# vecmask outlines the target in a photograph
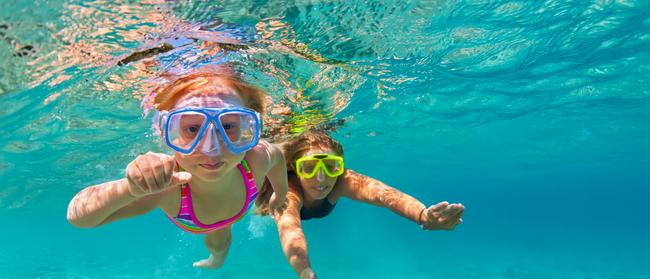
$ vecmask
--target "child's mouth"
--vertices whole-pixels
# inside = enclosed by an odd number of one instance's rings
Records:
[[[212,163],[214,164],[208,163],[199,164],[199,166],[200,166],[206,169],[211,170],[215,170],[221,167],[224,163],[223,162],[220,162],[216,163]]]

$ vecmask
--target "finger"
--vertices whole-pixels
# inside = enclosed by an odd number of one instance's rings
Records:
[[[146,183],[143,178],[138,169],[133,162],[132,162],[127,165],[126,173],[126,177],[130,184],[136,187],[137,188],[136,190],[143,192],[147,192],[148,190]]]
[[[160,185],[162,189],[167,188],[171,182],[171,177],[173,173],[173,163],[174,165],[173,157],[162,154],[158,154],[154,153],[157,159],[154,163],[158,166],[157,175],[157,181]]]
[[[441,224],[446,224],[450,222],[454,222],[459,218],[462,213],[462,208],[460,208],[456,206],[449,206],[445,211],[441,212],[437,215],[437,221]],[[434,221],[436,217],[434,215]]]
[[[152,170],[153,176],[156,183],[156,191],[159,191],[163,189],[166,185],[164,179],[165,181],[164,174],[164,167],[162,163],[158,157],[154,156],[150,156],[149,161],[148,159],[149,166]]]
[[[439,228],[445,230],[453,230],[453,229],[457,222],[457,220],[446,219],[444,222],[439,223]]]
[[[456,223],[463,218],[463,212],[461,211],[462,212],[457,212],[459,213],[453,216],[449,217],[449,220],[454,220]]]
[[[454,207],[452,208],[455,208],[461,211],[463,211],[465,209],[464,205],[463,205],[460,203],[456,203],[449,205]]]
[[[447,207],[448,206],[448,202],[446,201],[444,201],[429,207],[427,210],[428,213],[430,214],[434,212],[437,212]]]
[[[431,207],[426,213],[428,219],[431,220],[437,220],[442,217],[444,217],[447,215],[445,214],[448,210],[449,206],[447,202],[443,202],[445,203],[440,203],[436,205]]]
[[[450,205],[440,214],[445,217],[450,217],[458,214],[458,213],[463,211],[463,208],[460,206],[456,204],[451,204],[453,205]]]
[[[449,217],[448,220],[449,222],[456,223],[462,218],[463,212],[461,212],[463,211],[459,212]]]
[[[163,180],[164,185],[168,185],[171,183],[173,172],[174,174],[174,168],[175,162],[173,158],[173,157],[168,156],[170,157],[162,157],[161,160],[163,165],[164,177],[164,182]]]
[[[140,173],[141,176],[145,182],[144,183],[148,189],[147,193],[152,193],[156,188],[156,184],[155,180],[153,176],[153,172],[150,168],[147,163],[142,160],[135,160],[135,165]]]
[[[133,161],[131,164],[130,172],[131,174],[131,178],[134,180],[141,190],[145,192],[149,190],[149,188],[144,177],[137,166]]]
[[[450,216],[454,219],[460,219],[462,218],[464,214],[464,210],[461,209],[460,211],[455,214],[456,215]]]
[[[192,175],[188,172],[175,172],[172,176],[172,183],[175,185],[179,185],[189,183],[192,177]]]
[[[462,217],[461,219],[462,213],[460,213],[448,219],[444,222],[443,221],[443,226],[452,229],[459,224],[462,223]]]
[[[173,158],[172,156],[165,154],[160,153],[148,152],[147,155],[158,158],[158,159]]]
[[[462,219],[457,219],[459,220],[456,220],[452,223],[448,224],[448,229],[446,230],[451,230],[455,229],[458,225],[462,223]]]

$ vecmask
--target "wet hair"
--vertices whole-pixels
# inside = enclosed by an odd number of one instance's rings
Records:
[[[233,71],[226,66],[211,66],[198,69],[179,77],[172,77],[170,82],[157,87],[152,91],[153,95],[153,103],[157,110],[171,110],[179,99],[201,87],[211,88],[216,94],[220,91],[229,90],[235,91],[242,99],[244,106],[260,113],[264,115],[264,105],[265,95],[264,91],[245,82],[235,75]]]
[[[289,140],[283,147],[283,153],[285,157],[288,174],[289,179],[290,178],[295,175],[295,164],[296,160],[305,155],[311,148],[316,147],[332,150],[336,155],[343,157],[344,154],[342,145],[331,137],[327,132],[318,130],[310,130],[299,135]],[[256,205],[257,209],[255,213],[261,215],[269,215],[269,201],[273,191],[269,181],[265,180],[256,200]]]

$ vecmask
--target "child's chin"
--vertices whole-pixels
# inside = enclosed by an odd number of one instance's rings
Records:
[[[213,181],[217,181],[221,178],[223,174],[221,169],[215,170],[206,169],[199,167],[196,172],[192,174],[201,178],[201,180],[210,182]]]

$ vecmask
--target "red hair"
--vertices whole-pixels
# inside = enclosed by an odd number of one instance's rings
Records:
[[[169,83],[159,86],[152,91],[153,97],[153,103],[157,110],[171,110],[179,99],[192,92],[202,87],[213,86],[225,87],[236,92],[242,99],[245,107],[252,109],[262,114],[264,113],[264,105],[265,95],[264,91],[245,82],[235,75],[232,70],[224,66],[219,66],[215,67],[206,67],[196,70],[189,74],[173,79]]]

